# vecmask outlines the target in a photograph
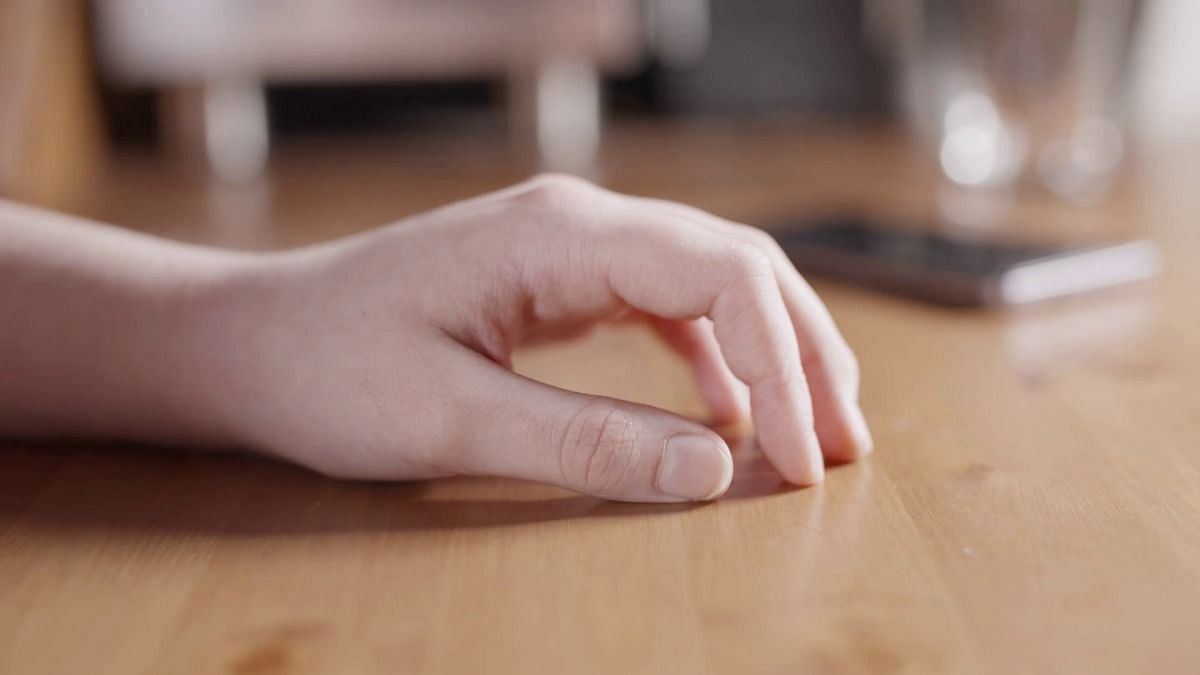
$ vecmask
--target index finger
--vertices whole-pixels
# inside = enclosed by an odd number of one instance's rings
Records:
[[[799,342],[802,363],[812,391],[818,437],[825,456],[841,461],[852,460],[872,451],[872,442],[870,432],[857,401],[859,382],[857,359],[836,326],[828,310],[793,265],[775,239],[762,230],[723,219],[690,206],[658,200],[642,201],[668,210],[709,229],[721,232],[757,247],[765,252],[771,260]]]
[[[758,248],[664,212],[606,195],[591,211],[584,226],[563,228],[559,234],[570,238],[565,247],[574,263],[553,265],[558,302],[594,302],[604,294],[646,313],[669,319],[711,318],[722,354],[734,375],[750,387],[753,420],[763,452],[788,481],[806,486],[823,480],[824,467],[814,426],[812,403],[801,362],[796,337],[769,257]]]

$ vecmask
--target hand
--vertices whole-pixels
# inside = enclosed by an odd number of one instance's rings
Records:
[[[730,450],[718,435],[701,425],[655,408],[561,390],[512,373],[510,354],[523,341],[566,335],[605,320],[633,315],[650,322],[667,342],[691,360],[703,395],[719,419],[743,416],[746,385],[761,449],[786,479],[802,486],[822,480],[824,457],[848,461],[870,451],[871,441],[857,402],[858,364],[825,309],[773,240],[763,232],[675,203],[617,195],[571,177],[545,176],[330,244],[262,257],[246,267],[211,306],[192,344],[203,353],[196,391],[211,392],[202,403],[233,442],[292,460],[335,477],[409,479],[460,474],[497,475],[542,481],[609,498],[640,501],[711,499],[727,489],[733,471]]]

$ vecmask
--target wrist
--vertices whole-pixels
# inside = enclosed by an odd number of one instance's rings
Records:
[[[178,425],[171,441],[197,447],[228,449],[242,447],[249,443],[245,429],[245,420],[255,402],[255,393],[250,389],[254,381],[255,352],[267,342],[266,331],[271,322],[265,315],[264,297],[269,277],[269,255],[221,254],[214,256],[190,272],[174,289],[170,309],[164,317],[168,337],[163,355],[162,399],[169,405],[168,417]]]

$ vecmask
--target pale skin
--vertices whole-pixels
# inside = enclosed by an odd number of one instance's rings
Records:
[[[542,176],[507,189],[453,204],[363,234],[307,248],[268,254],[237,253],[170,242],[18,205],[0,203],[0,437],[122,439],[162,445],[259,451],[338,478],[406,480],[458,475],[501,476],[541,481],[609,499],[652,502],[713,499],[727,490],[734,470],[730,450],[718,434],[696,421],[644,405],[561,390],[512,373],[510,355],[519,344],[574,335],[601,321],[643,320],[692,364],[701,393],[719,423],[751,417],[765,457],[793,484],[810,485],[823,480],[825,461],[852,461],[871,451],[871,438],[858,404],[858,364],[824,306],[768,235],[677,203],[620,195],[567,176]]]

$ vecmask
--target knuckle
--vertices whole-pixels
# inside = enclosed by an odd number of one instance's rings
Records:
[[[555,209],[562,208],[569,208],[576,205],[597,189],[594,185],[583,179],[566,174],[552,173],[544,173],[533,177],[526,181],[524,190],[520,191],[520,196],[525,200],[539,206]]]
[[[561,461],[564,478],[568,483],[580,486],[591,493],[602,495],[615,493],[627,484],[640,460],[637,426],[632,417],[611,401],[591,402],[572,417],[561,450]]]
[[[564,174],[548,173],[538,175],[526,181],[512,199],[512,205],[520,223],[533,227],[537,236],[548,236],[560,233],[588,233],[596,220],[596,202],[600,189],[583,179]]]
[[[784,269],[792,267],[789,257],[776,238],[769,232],[760,228],[748,225],[738,224],[738,228],[746,240],[766,255],[773,268],[776,264],[781,265]]]
[[[738,243],[730,247],[729,258],[729,263],[733,273],[739,278],[748,279],[753,281],[773,279],[772,265],[767,253],[759,247],[750,244]]]
[[[773,298],[778,295],[778,286],[766,254],[751,247],[742,247],[737,250],[730,262],[731,271],[726,288],[737,296],[740,307],[737,311],[739,321],[756,318],[759,325],[771,310]]]
[[[781,250],[776,239],[766,231],[756,227],[742,225],[741,227],[746,234],[748,240],[761,250],[769,254],[777,250]]]

